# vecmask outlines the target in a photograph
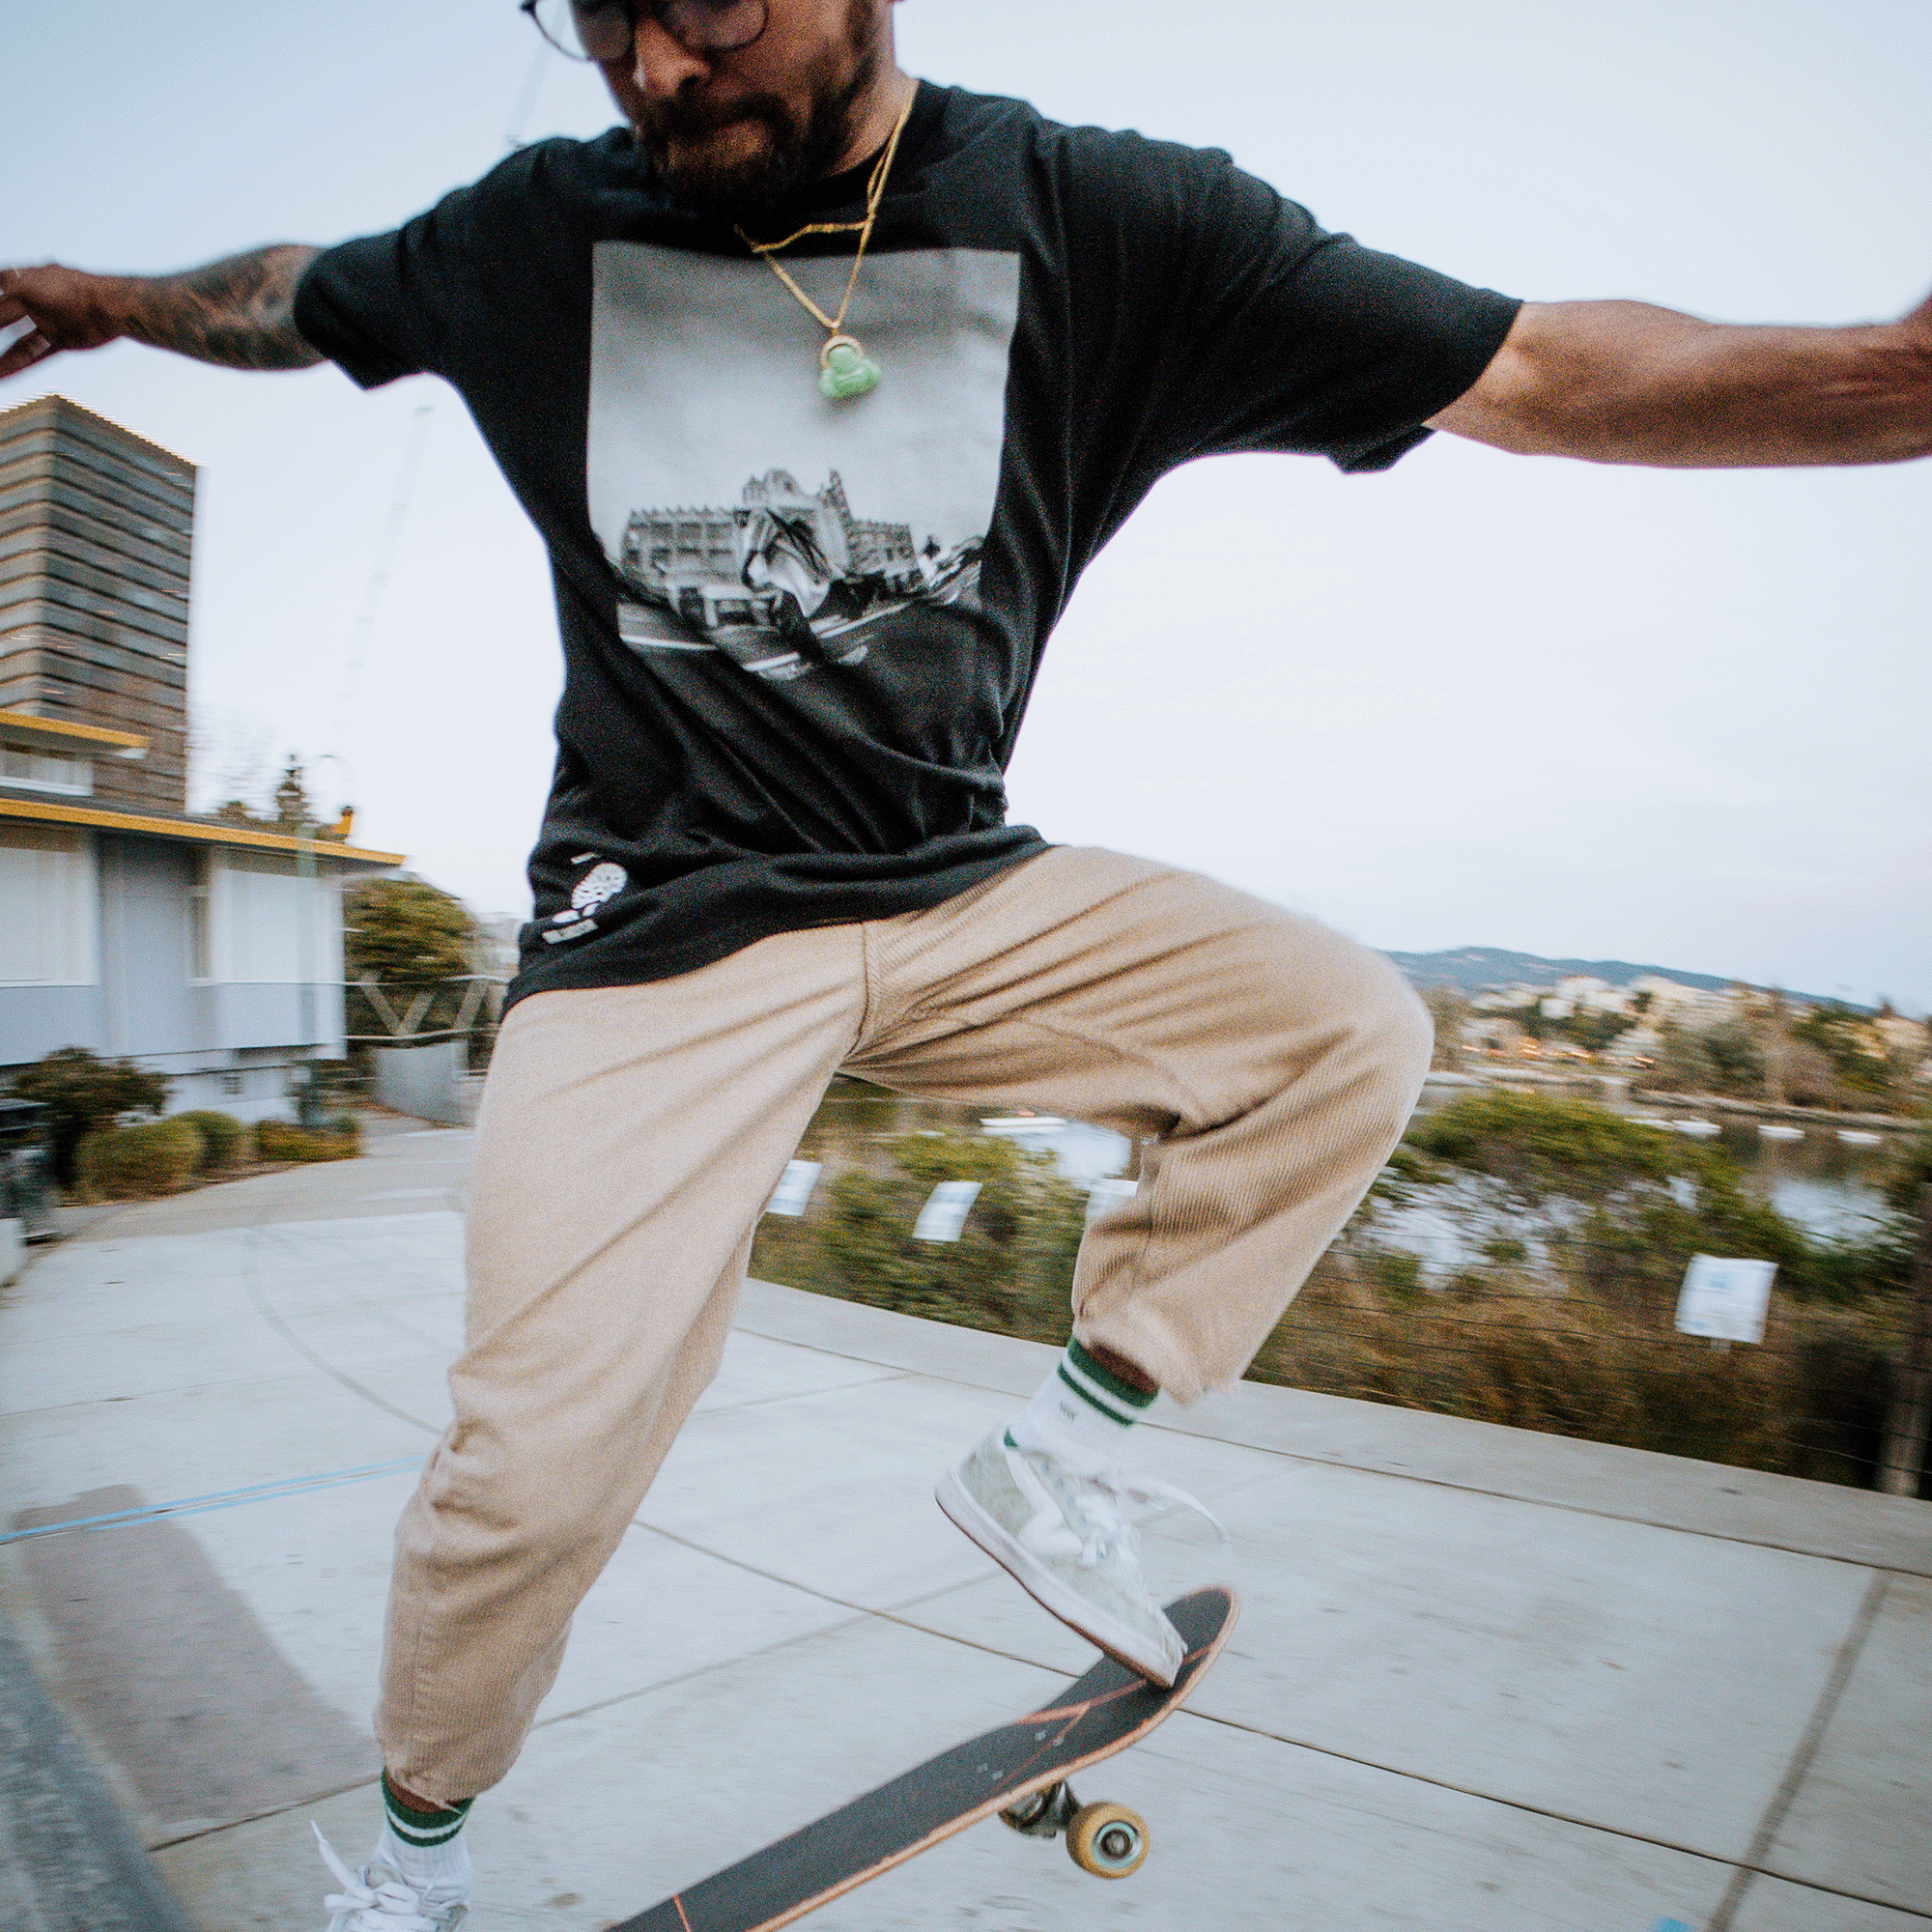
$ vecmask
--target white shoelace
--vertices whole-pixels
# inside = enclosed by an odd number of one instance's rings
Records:
[[[323,1858],[344,1889],[325,1896],[324,1909],[332,1915],[327,1932],[450,1932],[466,1914],[462,1906],[449,1918],[430,1917],[423,1910],[423,1894],[397,1876],[373,1888],[350,1869],[316,1825],[310,1821]]]
[[[1083,1569],[1096,1566],[1116,1548],[1137,1556],[1140,1545],[1139,1531],[1124,1514],[1128,1506],[1139,1505],[1155,1515],[1179,1506],[1197,1514],[1212,1525],[1221,1543],[1229,1541],[1225,1526],[1203,1503],[1177,1485],[1136,1475],[1118,1463],[1069,1454],[1066,1445],[1024,1439],[1017,1433],[1013,1438],[1023,1451],[1045,1456],[1079,1486],[1070,1500],[1076,1527],[1084,1539],[1078,1560]]]

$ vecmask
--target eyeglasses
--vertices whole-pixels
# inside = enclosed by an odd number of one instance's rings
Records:
[[[769,0],[520,0],[520,7],[553,46],[572,60],[604,63],[626,59],[632,50],[638,17],[648,14],[687,50],[702,53],[728,51],[750,44],[766,29]]]

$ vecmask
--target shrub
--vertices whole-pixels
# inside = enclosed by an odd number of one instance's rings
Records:
[[[1586,1439],[1846,1484],[1870,1485],[1883,1432],[1897,1340],[1887,1315],[1815,1309],[1775,1296],[1764,1345],[1717,1351],[1700,1339],[1676,1334],[1670,1321],[1580,1293],[1528,1293],[1472,1268],[1459,1276],[1449,1293],[1416,1296],[1381,1284],[1374,1260],[1365,1269],[1331,1252],[1258,1354],[1248,1378]]]
[[[171,1117],[192,1124],[202,1136],[203,1151],[197,1172],[211,1175],[225,1172],[247,1156],[248,1137],[246,1125],[230,1115],[214,1110],[192,1110]]]
[[[359,1123],[352,1115],[333,1118],[325,1131],[311,1131],[290,1122],[267,1120],[256,1123],[255,1140],[258,1156],[267,1161],[314,1162],[353,1158],[360,1152]]]
[[[184,1116],[163,1121],[94,1131],[80,1142],[74,1162],[81,1194],[88,1199],[148,1199],[175,1192],[189,1181],[204,1158],[204,1140],[194,1124]]]
[[[131,1060],[104,1062],[84,1047],[59,1048],[14,1075],[10,1086],[14,1096],[43,1103],[49,1108],[49,1138],[54,1178],[66,1185],[76,1180],[76,1151],[84,1137],[113,1124],[126,1114],[158,1114],[165,1103],[169,1083],[165,1076],[144,1069]]]
[[[1537,1204],[1553,1192],[1582,1202],[1640,1183],[1662,1185],[1674,1177],[1700,1179],[1725,1166],[1725,1155],[1676,1136],[1629,1122],[1599,1106],[1495,1089],[1470,1096],[1413,1122],[1405,1140],[1408,1149],[1432,1159],[1499,1179],[1526,1203]]]
[[[832,1181],[823,1216],[803,1221],[767,1217],[760,1230],[752,1266],[772,1279],[871,1305],[1037,1340],[1064,1341],[1071,1326],[1070,1286],[1085,1212],[1084,1194],[1062,1179],[1051,1155],[1031,1153],[1006,1141],[965,1133],[904,1135],[880,1143],[883,1171],[848,1170]],[[915,1240],[911,1229],[933,1185],[947,1179],[980,1180],[982,1187],[958,1240],[948,1243]]]

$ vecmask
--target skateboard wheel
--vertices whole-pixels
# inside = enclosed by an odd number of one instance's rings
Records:
[[[1066,1826],[1067,1853],[1081,1869],[1093,1875],[1114,1879],[1124,1878],[1139,1868],[1147,1857],[1149,1845],[1146,1822],[1132,1810],[1117,1804],[1097,1803],[1082,1806]]]

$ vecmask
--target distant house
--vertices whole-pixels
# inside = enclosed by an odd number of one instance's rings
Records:
[[[1554,991],[1558,996],[1573,1003],[1573,1010],[1579,1009],[1589,1011],[1621,1015],[1629,1009],[1632,998],[1626,989],[1614,986],[1596,977],[1577,975],[1560,979]]]
[[[67,1045],[132,1059],[172,1077],[171,1109],[214,1105],[247,1119],[286,1111],[290,1068],[344,1052],[341,894],[345,883],[396,867],[402,855],[361,850],[328,838],[189,816],[185,793],[187,603],[195,470],[187,462],[57,396],[0,412],[0,1074]]]
[[[1609,1044],[1605,1053],[1605,1059],[1610,1065],[1631,1068],[1652,1065],[1662,1047],[1662,1037],[1659,1030],[1647,1024],[1640,1023],[1628,1029]]]
[[[1691,987],[1659,975],[1644,975],[1631,981],[1630,991],[1633,996],[1649,994],[1645,1015],[1653,1021],[1670,1019],[1679,1024],[1698,1028],[1714,1025],[1733,1015],[1741,1002],[1737,987],[1719,991]]]

